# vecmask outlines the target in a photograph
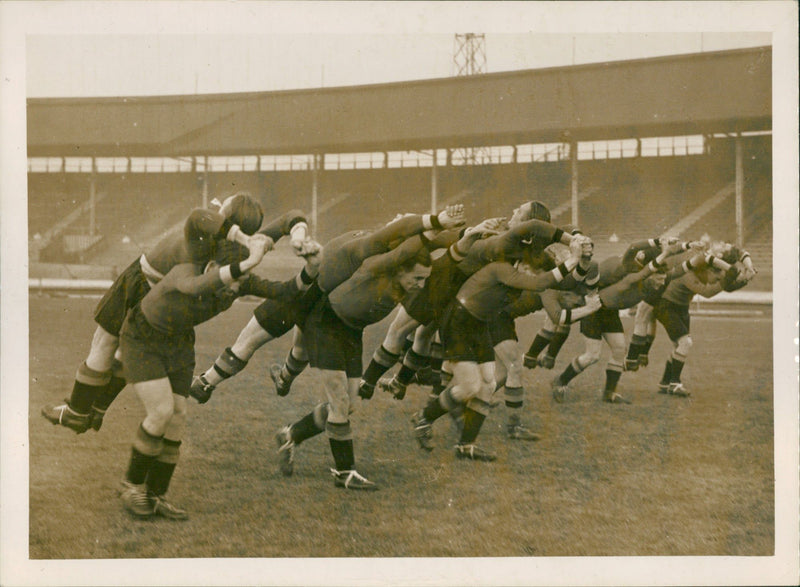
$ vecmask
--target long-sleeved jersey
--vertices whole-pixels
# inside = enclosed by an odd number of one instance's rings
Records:
[[[390,223],[376,231],[353,231],[334,238],[325,245],[317,282],[320,289],[324,292],[331,292],[354,274],[367,258],[388,252],[410,237],[420,234],[426,229],[423,224],[423,215],[409,215]],[[417,239],[421,245],[423,240]]]
[[[474,243],[462,258],[458,257],[458,268],[466,275],[472,275],[482,267],[493,262],[513,262],[522,259],[526,252],[537,254],[544,260],[543,250],[550,244],[560,242],[564,234],[563,230],[551,224],[538,220],[530,220],[520,224],[509,230]]]
[[[534,274],[523,271],[507,262],[493,262],[483,267],[467,279],[458,292],[456,297],[459,302],[472,316],[479,320],[488,321],[502,309],[512,303],[520,294],[522,290],[542,291],[551,287],[563,279],[565,270],[557,268],[552,271],[538,274]]]
[[[176,334],[188,332],[195,326],[208,320],[230,307],[236,297],[247,295],[269,298],[290,298],[297,295],[300,290],[300,280],[296,278],[283,282],[276,282],[249,275],[239,281],[238,291],[226,288],[220,279],[218,269],[197,276],[195,264],[177,264],[145,296],[140,303],[142,312],[150,325],[157,330],[169,334]]]
[[[346,324],[354,328],[363,328],[387,317],[406,294],[405,290],[399,285],[394,277],[397,268],[418,254],[424,246],[422,240],[415,236],[407,240],[391,251],[370,257],[347,279],[328,294],[330,305],[336,315]]]
[[[199,208],[192,211],[184,224],[183,231],[169,234],[156,244],[153,249],[143,254],[140,259],[142,270],[151,286],[159,281],[174,267],[179,264],[191,263],[199,266],[201,270],[207,263],[218,255],[229,255],[236,251],[242,260],[250,254],[245,246],[224,239],[231,224],[216,211]],[[267,235],[276,243],[282,236],[289,235],[292,228],[297,224],[306,220],[299,210],[292,210],[267,223],[258,232]]]

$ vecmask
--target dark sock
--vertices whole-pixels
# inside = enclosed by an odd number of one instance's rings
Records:
[[[142,453],[136,448],[132,448],[131,457],[126,475],[126,479],[130,482],[139,485],[145,482],[149,471],[157,459],[157,455],[146,455]]]
[[[555,332],[548,346],[547,355],[556,358],[562,347],[566,341],[570,333],[569,329],[565,331],[560,331]]]
[[[399,355],[386,350],[382,345],[375,352],[373,357],[363,375],[362,379],[366,382],[372,385],[376,385],[381,376],[385,374],[399,359]]]
[[[154,495],[162,496],[166,493],[177,463],[169,463],[157,460],[151,464],[146,481],[148,492]]]
[[[311,412],[295,423],[291,425],[290,430],[291,437],[295,444],[299,444],[304,441],[317,435],[324,431],[324,427],[318,426],[315,420],[315,416],[314,412]]]
[[[471,444],[474,442],[478,435],[485,419],[485,415],[479,413],[468,406],[464,408],[464,425],[460,440],[459,439],[460,444]]]
[[[95,398],[92,406],[102,411],[106,411],[111,404],[125,387],[127,382],[124,378],[113,375],[110,381],[100,392]]]
[[[678,360],[673,357],[671,360],[672,365],[669,380],[672,383],[679,383],[681,379],[681,373],[685,363],[682,361]]]
[[[666,361],[665,366],[664,372],[660,383],[663,385],[667,385],[670,382],[671,378],[672,367],[673,359],[671,358]]]
[[[566,368],[561,374],[558,379],[561,385],[567,385],[574,377],[578,375],[579,371],[577,371],[573,365],[574,362],[570,362],[570,363]]]
[[[95,386],[75,381],[71,395],[68,403],[70,408],[75,412],[79,414],[88,414],[95,397],[101,393],[105,386]]]
[[[423,416],[427,421],[432,423],[440,417],[447,413],[447,411],[441,404],[438,397],[434,398],[431,398],[423,411]]]
[[[548,346],[554,335],[554,333],[549,331],[542,331],[536,335],[529,348],[526,354],[532,357],[536,357]]]
[[[329,438],[329,442],[337,471],[345,471],[354,469],[354,451],[352,439],[346,440],[340,440],[332,438]]]
[[[608,369],[606,371],[606,375],[605,392],[612,392],[616,389],[617,385],[622,373],[618,370]]]
[[[645,337],[645,341],[641,350],[640,354],[648,355],[654,341],[655,335],[648,335]]]
[[[628,350],[627,356],[626,358],[630,360],[637,360],[639,355],[644,353],[642,351],[645,340],[646,339],[642,336],[634,334],[631,339]]]

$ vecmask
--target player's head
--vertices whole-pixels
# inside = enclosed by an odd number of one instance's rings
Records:
[[[422,249],[419,253],[399,266],[395,273],[395,279],[397,283],[404,291],[409,292],[418,290],[422,288],[431,272],[431,259],[430,254],[426,249]]]
[[[546,205],[539,201],[528,201],[513,210],[512,214],[508,221],[508,225],[512,228],[520,223],[532,220],[540,220],[544,222],[550,222],[551,218],[550,212]]]
[[[261,226],[264,214],[261,204],[248,192],[238,192],[224,199],[221,205],[219,212],[233,224],[238,225],[243,232],[248,235],[254,234]]]

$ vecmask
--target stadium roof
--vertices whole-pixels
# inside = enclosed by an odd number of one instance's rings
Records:
[[[505,145],[687,134],[728,133],[771,130],[772,119],[772,47],[744,49],[396,83],[290,91],[153,97],[27,99],[27,156],[159,156],[281,154],[386,151],[493,145]]]

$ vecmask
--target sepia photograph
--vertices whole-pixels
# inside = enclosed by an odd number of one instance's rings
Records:
[[[0,3],[0,149],[2,328],[0,585],[795,585],[800,579],[798,448],[798,14],[795,2],[65,2]]]

